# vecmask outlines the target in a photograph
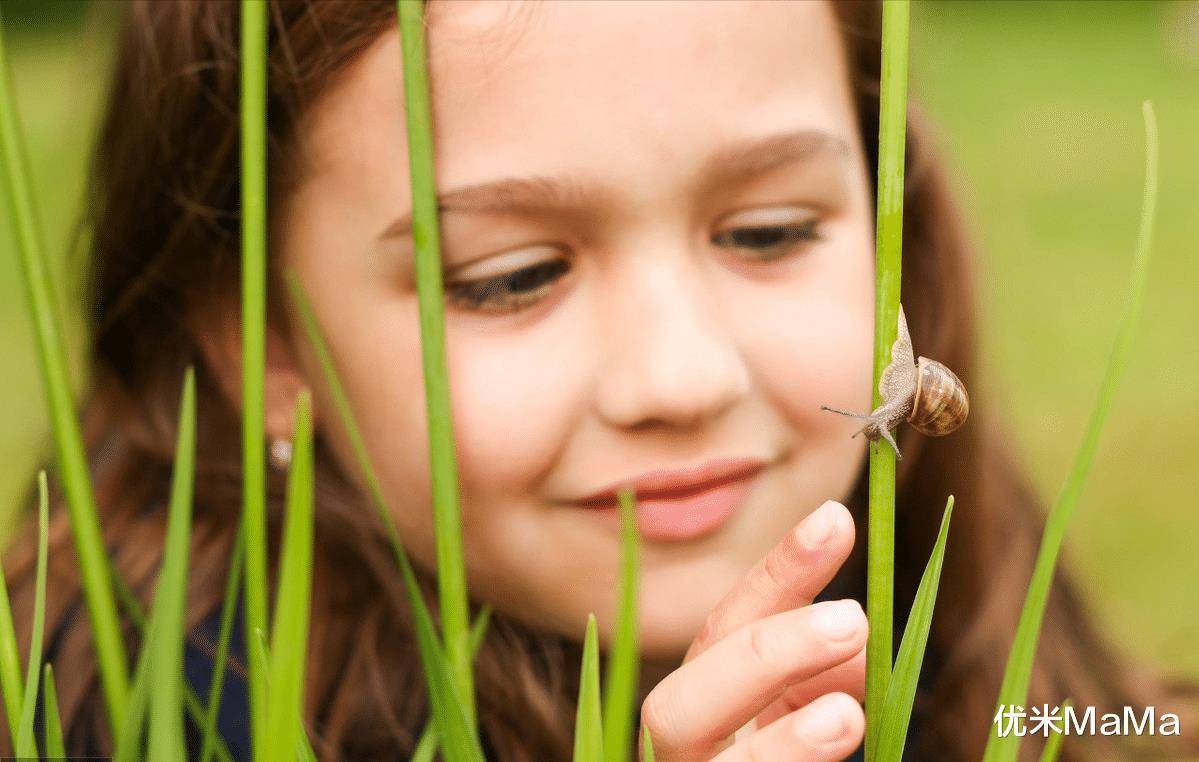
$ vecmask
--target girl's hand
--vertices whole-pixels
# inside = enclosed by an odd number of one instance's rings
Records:
[[[830,582],[853,548],[854,528],[851,514],[843,505],[829,501],[807,517],[761,560],[715,608],[690,647],[681,666],[661,681],[648,695],[642,706],[642,721],[649,731],[657,760],[718,760],[722,762],[844,759],[862,743],[865,720],[860,703],[864,697],[867,621],[859,603],[853,600],[812,603],[813,598]]]

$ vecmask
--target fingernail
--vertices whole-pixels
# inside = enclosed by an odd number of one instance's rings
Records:
[[[830,639],[837,640],[848,640],[856,635],[861,624],[862,618],[860,606],[856,602],[849,600],[822,603],[817,606],[814,615],[814,626]]]
[[[812,549],[819,548],[829,541],[836,532],[836,516],[830,502],[826,502],[804,520],[801,532],[801,538],[806,547]]]
[[[825,700],[816,702],[808,706],[801,715],[797,723],[797,731],[800,737],[814,743],[821,744],[834,741],[842,737],[846,733],[847,724],[838,702]]]

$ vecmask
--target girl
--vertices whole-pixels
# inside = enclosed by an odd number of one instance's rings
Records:
[[[844,759],[860,747],[866,622],[862,613],[866,451],[852,421],[819,411],[822,404],[864,411],[870,403],[880,6],[875,3],[512,3],[430,2],[428,16],[447,303],[447,335],[470,593],[497,611],[476,665],[480,725],[489,756],[505,761],[569,756],[581,632],[589,611],[610,636],[618,550],[612,490],[631,481],[641,495],[643,717],[662,759]],[[311,296],[408,549],[426,573],[434,568],[399,47],[394,2],[273,2],[269,69],[272,304],[268,343],[266,432],[276,444],[288,441],[296,393],[312,387],[319,433],[317,531],[307,711],[312,742],[321,758],[369,759],[410,753],[427,709],[399,577],[313,358],[296,327],[278,275],[292,267]],[[120,575],[148,602],[159,562],[180,381],[185,365],[197,364],[201,429],[189,599],[189,679],[203,696],[209,686],[217,610],[240,509],[238,277],[238,5],[215,2],[131,2],[124,22],[107,114],[94,159],[90,216],[94,380],[85,413],[106,538]],[[990,731],[999,681],[1041,530],[1041,507],[1005,452],[1002,433],[984,402],[961,431],[940,441],[900,430],[896,612],[907,612],[948,494],[958,502],[909,749],[919,759],[977,759]],[[976,376],[968,247],[925,125],[909,120],[903,296],[916,349],[953,367],[969,387]],[[1060,571],[1045,621],[1030,702],[1100,707],[1178,706],[1159,684],[1108,649],[1079,603],[1070,575]],[[64,511],[53,518],[50,647],[72,750],[110,749]],[[227,682],[220,728],[236,757],[246,757],[244,662],[235,657]],[[31,610],[31,542],[18,542],[8,565],[18,614]],[[271,514],[277,526],[287,451],[272,445]],[[1095,739],[1089,755],[1114,755],[1114,739]]]

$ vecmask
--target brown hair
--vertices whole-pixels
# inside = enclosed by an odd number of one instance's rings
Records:
[[[188,624],[192,628],[218,607],[240,508],[240,447],[237,402],[221,394],[212,370],[204,366],[198,338],[237,287],[239,262],[238,111],[238,4],[216,0],[169,2],[134,1],[124,20],[109,101],[92,168],[88,221],[93,231],[89,260],[94,379],[83,417],[105,537],[116,568],[144,603],[150,597],[160,553],[180,382],[185,365],[196,363],[200,420]],[[933,655],[917,699],[913,755],[923,759],[978,759],[991,727],[998,687],[1043,526],[1042,506],[1008,454],[997,418],[981,402],[964,428],[946,440],[902,434],[896,535],[895,626],[898,634],[933,541],[947,494],[958,497],[929,648]],[[307,717],[316,752],[322,757],[372,758],[410,752],[425,717],[424,682],[411,640],[401,583],[378,522],[318,440],[317,519]],[[903,282],[904,303],[916,347],[954,368],[969,387],[976,379],[970,251],[946,175],[930,145],[930,129],[913,107],[908,129]],[[285,202],[297,161],[296,121],[351,61],[394,24],[394,0],[272,0],[269,75],[269,157],[272,209]],[[480,722],[490,755],[502,760],[569,758],[578,649],[575,642],[540,633],[497,613],[477,663]],[[1068,569],[1059,567],[1043,626],[1030,703],[1094,705],[1101,714],[1127,705],[1179,711],[1163,684],[1111,651],[1086,613]],[[66,513],[57,502],[53,515],[48,632],[63,631],[53,657],[71,751],[109,744]],[[869,169],[877,167],[880,3],[836,2]],[[17,618],[27,621],[32,608],[32,542],[21,541],[9,560]],[[836,586],[863,601],[864,531]],[[1114,754],[1118,738],[1071,739],[1065,743],[1065,759]],[[282,477],[272,472],[268,506],[274,530],[281,509]],[[849,503],[860,528],[865,525],[865,470]],[[284,320],[276,302],[271,319]]]

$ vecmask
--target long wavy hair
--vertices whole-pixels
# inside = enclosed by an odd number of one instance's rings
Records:
[[[93,156],[85,221],[92,376],[82,415],[104,535],[115,568],[144,604],[149,601],[160,560],[180,384],[185,366],[196,364],[200,421],[187,622],[191,629],[219,607],[241,505],[239,411],[204,362],[200,343],[239,284],[239,13],[234,2],[134,0],[124,15],[104,121]],[[992,723],[998,688],[1043,526],[1043,507],[1008,453],[998,414],[979,399],[968,424],[947,440],[902,434],[897,502],[895,604],[898,633],[934,540],[946,494],[958,497],[930,642],[930,661],[918,695],[911,753],[918,759],[978,760]],[[306,722],[321,758],[379,759],[410,751],[426,718],[426,700],[400,577],[378,520],[318,438],[316,534]],[[913,105],[908,122],[902,290],[911,333],[921,353],[944,360],[971,387],[977,377],[971,268],[972,250],[929,127]],[[298,121],[350,62],[395,25],[395,0],[270,0],[269,127],[270,206],[277,214],[302,168]],[[497,760],[561,760],[570,756],[579,652],[577,642],[536,631],[497,612],[476,663],[480,729]],[[1082,604],[1069,567],[1059,566],[1042,629],[1029,703],[1095,705],[1100,712],[1152,705],[1174,711],[1195,689],[1167,683],[1110,648]],[[84,615],[68,516],[56,494],[51,526],[48,632],[59,632],[53,659],[70,751],[110,748],[88,623]],[[872,183],[877,162],[881,5],[874,1],[834,3]],[[28,622],[32,609],[33,529],[27,524],[6,563],[17,621]],[[1064,759],[1124,757],[1138,751],[1117,737],[1067,738]],[[838,592],[864,601],[864,531],[834,585]],[[268,487],[270,534],[276,542],[284,478],[272,471]],[[862,527],[866,522],[865,469],[847,503]],[[1194,740],[1156,737],[1155,757],[1198,747]],[[290,330],[274,287],[268,317],[285,336]],[[126,621],[128,646],[136,647],[136,630]]]

